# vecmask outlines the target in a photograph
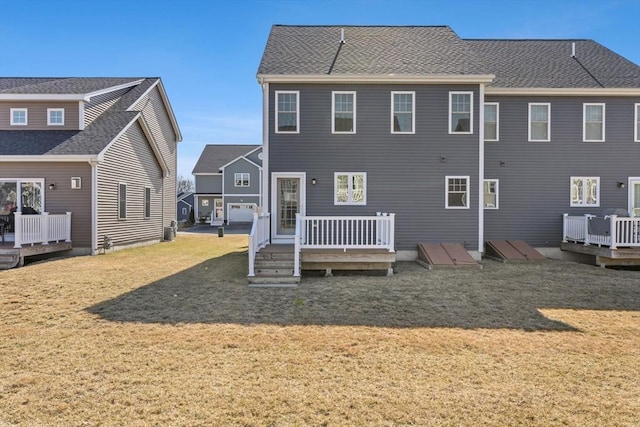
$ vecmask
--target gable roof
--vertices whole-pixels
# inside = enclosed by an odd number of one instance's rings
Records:
[[[215,173],[219,173],[221,168],[230,162],[255,150],[261,146],[259,145],[237,145],[207,144],[203,150],[191,174]]]
[[[592,40],[490,40],[470,39],[465,41],[483,60],[496,78],[487,86],[510,88],[640,88],[640,67],[596,42]],[[572,56],[572,46],[575,42],[575,57]]]
[[[448,26],[292,26],[274,25],[271,30],[258,71],[258,77],[283,75],[350,76],[461,76],[486,75],[490,72],[481,60]],[[344,43],[340,42],[344,33]]]

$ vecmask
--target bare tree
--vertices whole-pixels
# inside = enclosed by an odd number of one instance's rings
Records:
[[[187,192],[191,192],[195,191],[195,186],[193,180],[192,180],[181,175],[179,175],[177,179],[177,192],[180,193]]]

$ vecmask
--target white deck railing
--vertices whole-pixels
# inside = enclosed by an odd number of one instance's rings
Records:
[[[296,229],[294,239],[294,276],[300,276],[300,253],[302,249],[384,249],[394,253],[395,225],[395,214],[379,213],[375,216],[305,216],[300,214],[296,214]]]
[[[582,243],[585,245],[599,245],[608,246],[612,249],[619,247],[640,247],[640,218],[619,217],[615,215],[605,216],[604,219],[608,219],[609,223],[606,230],[602,229],[597,232],[589,231],[589,222],[597,218],[595,215],[586,214],[582,216],[570,216],[564,213],[563,218],[563,242],[573,241]]]
[[[14,212],[15,226],[14,248],[20,248],[26,244],[38,244],[47,245],[51,242],[61,242],[59,241],[71,242],[71,211],[61,215],[51,215],[45,212],[40,215],[23,215],[19,212]]]
[[[255,256],[258,251],[266,246],[270,241],[270,234],[269,230],[270,220],[270,213],[261,214],[253,213],[254,217],[252,227],[248,239],[249,268],[249,272],[248,276],[251,277],[255,276]]]

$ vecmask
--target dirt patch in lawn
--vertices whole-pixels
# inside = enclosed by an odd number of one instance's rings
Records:
[[[246,280],[246,236],[180,235],[174,242],[97,256],[43,262],[0,273],[0,424],[45,425],[402,425],[638,425],[640,409],[637,363],[640,357],[640,272],[611,270],[557,261],[523,264],[486,263],[483,270],[426,270],[412,263],[399,263],[394,277],[357,276],[305,277],[296,289],[249,289]]]

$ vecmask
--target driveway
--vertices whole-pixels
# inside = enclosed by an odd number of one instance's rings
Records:
[[[197,224],[191,227],[179,230],[177,234],[218,234],[218,229],[221,228],[224,230],[224,234],[249,234],[252,224],[250,223],[238,223],[234,224],[231,224],[218,227],[219,226],[212,226],[208,224]]]

